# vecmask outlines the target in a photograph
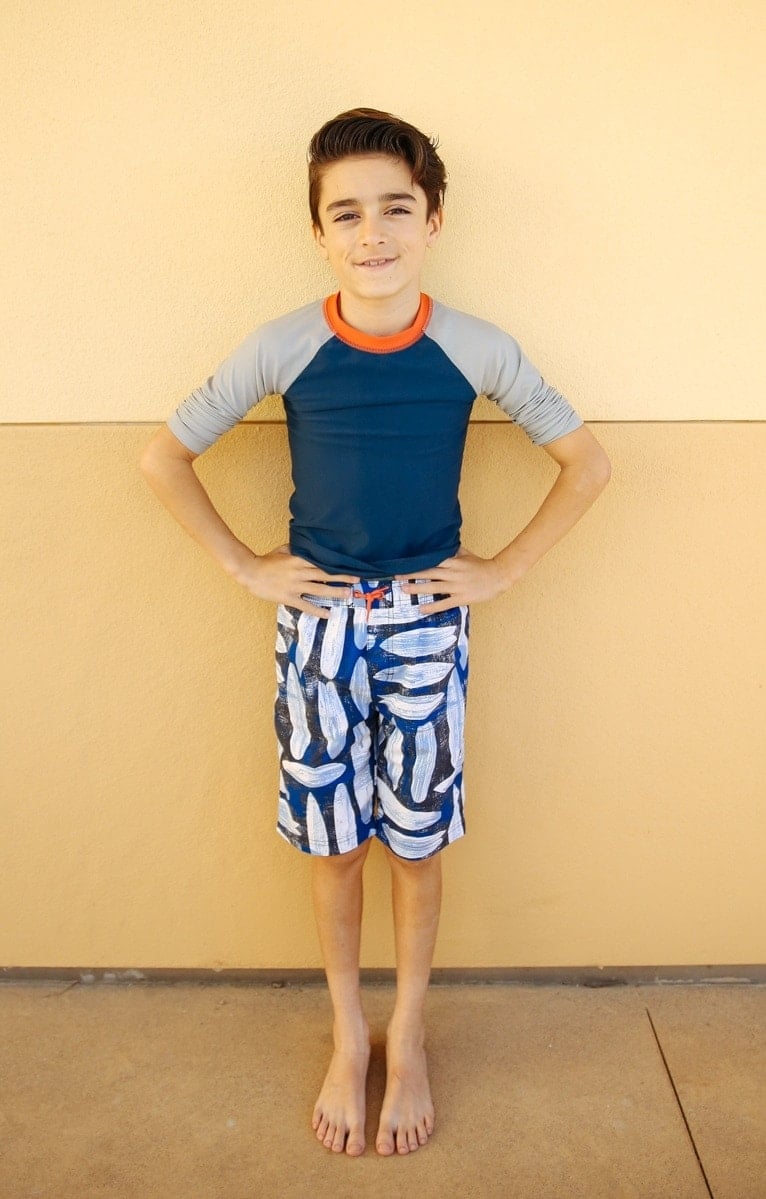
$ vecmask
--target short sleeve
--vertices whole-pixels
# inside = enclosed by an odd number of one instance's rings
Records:
[[[517,341],[503,330],[497,329],[494,344],[484,363],[485,374],[483,392],[526,432],[535,445],[544,445],[580,427],[584,422],[567,399],[544,379],[537,367],[529,360]]]
[[[544,380],[540,372],[527,357],[516,339],[497,325],[435,302],[433,316],[428,331],[474,388],[477,395],[486,395],[523,429],[535,444],[543,445],[578,428],[584,422],[566,398]]]
[[[194,389],[177,407],[166,422],[171,432],[189,449],[200,454],[244,418],[251,407],[273,391],[273,385],[266,368],[262,329],[257,329],[248,335],[220,364],[206,382]]]

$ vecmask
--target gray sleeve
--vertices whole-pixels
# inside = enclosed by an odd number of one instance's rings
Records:
[[[272,382],[266,369],[262,330],[257,329],[246,337],[221,363],[205,383],[197,387],[179,404],[166,423],[172,433],[189,449],[198,454],[208,448],[225,433],[244,418],[250,408],[271,392]]]
[[[584,422],[565,397],[545,380],[512,336],[498,329],[493,350],[485,362],[483,394],[493,401],[517,424],[525,431],[534,444],[542,446],[578,428]]]
[[[526,432],[535,445],[544,445],[580,427],[584,422],[565,397],[546,382],[539,371],[526,356],[519,344],[511,335],[492,323],[437,304],[429,331],[473,386],[477,395],[486,395]]]

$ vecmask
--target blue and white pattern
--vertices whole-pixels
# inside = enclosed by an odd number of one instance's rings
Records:
[[[367,605],[363,598],[306,597],[331,609],[327,621],[281,604],[277,612],[275,724],[280,764],[278,833],[305,853],[326,856],[347,852],[376,835],[398,856],[413,859],[428,858],[464,834],[463,742],[468,671],[469,608],[465,605],[425,616],[418,606],[439,597],[407,595],[396,581],[363,580],[359,589],[365,594],[384,585],[387,592]]]

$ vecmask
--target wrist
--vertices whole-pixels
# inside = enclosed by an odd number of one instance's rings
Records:
[[[522,556],[513,546],[509,545],[492,559],[499,568],[504,588],[509,589],[527,573],[529,565]]]
[[[244,574],[259,558],[243,543],[237,542],[225,555],[221,560],[221,564],[225,572],[237,582],[241,582]]]

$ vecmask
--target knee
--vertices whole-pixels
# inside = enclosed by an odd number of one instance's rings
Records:
[[[384,845],[391,869],[399,873],[413,875],[436,874],[440,872],[441,866],[441,853],[436,853],[426,858],[416,859],[405,858],[395,854],[388,845]]]
[[[341,854],[335,854],[326,856],[314,855],[312,859],[313,864],[320,869],[327,870],[340,874],[345,872],[349,872],[362,867],[369,851],[370,840],[368,839],[356,848]]]

